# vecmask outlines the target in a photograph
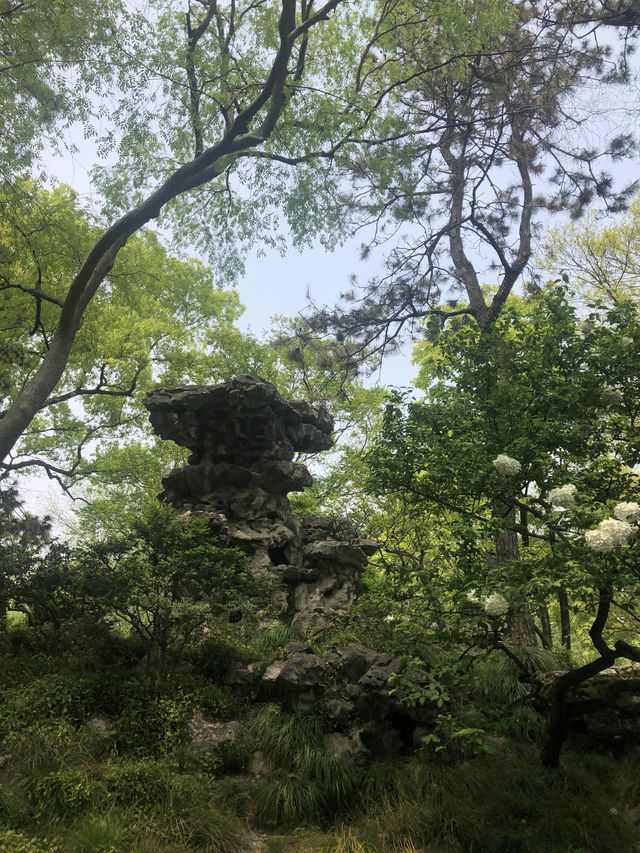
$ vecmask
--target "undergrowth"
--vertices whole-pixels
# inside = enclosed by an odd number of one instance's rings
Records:
[[[534,727],[515,717],[528,707],[508,669],[496,664],[493,685],[477,701],[498,702],[497,693],[513,706],[511,732],[489,742],[491,751],[476,754],[426,753],[364,768],[330,754],[325,747],[325,727],[321,715],[289,713],[273,702],[248,712],[226,688],[195,668],[156,685],[122,663],[100,673],[24,646],[17,654],[5,656],[0,671],[0,853],[189,853],[239,853],[249,825],[268,836],[269,853],[582,853],[626,853],[640,848],[635,815],[640,813],[640,784],[634,762],[566,751],[560,771],[546,770],[539,764]],[[188,721],[195,712],[225,721],[244,712],[244,723],[236,742],[211,753],[194,753],[187,743]],[[276,652],[291,634],[275,630],[262,641],[262,653]],[[257,776],[246,772],[251,755],[262,754],[262,769]],[[89,721],[102,713],[111,725],[99,732]]]

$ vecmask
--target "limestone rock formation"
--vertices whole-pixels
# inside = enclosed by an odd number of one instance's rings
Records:
[[[162,499],[183,513],[209,516],[218,533],[250,555],[255,573],[273,575],[279,583],[273,599],[283,618],[307,626],[322,621],[351,604],[361,571],[378,545],[362,538],[348,522],[315,515],[300,518],[291,513],[287,493],[306,489],[313,481],[305,465],[294,461],[295,453],[312,453],[331,448],[333,420],[325,409],[302,401],[285,401],[272,384],[254,375],[241,375],[215,386],[193,386],[151,391],[144,400],[154,429],[163,438],[172,440],[191,451],[187,466],[172,470],[164,479]]]
[[[276,701],[297,713],[321,713],[328,731],[326,747],[331,754],[351,757],[364,764],[374,758],[386,758],[412,752],[420,743],[421,736],[431,729],[440,709],[434,701],[409,708],[403,698],[403,690],[393,690],[396,685],[393,676],[402,673],[413,685],[426,686],[429,677],[425,672],[411,668],[402,660],[357,644],[335,646],[323,655],[317,655],[295,642],[285,645],[286,656],[260,669],[239,664],[227,673],[226,684],[246,692],[259,701]]]

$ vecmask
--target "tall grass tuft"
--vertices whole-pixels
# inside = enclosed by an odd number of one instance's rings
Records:
[[[262,707],[253,716],[249,725],[249,733],[275,770],[259,783],[255,796],[255,811],[257,819],[264,825],[275,826],[281,823],[287,826],[297,823],[323,822],[349,807],[355,799],[359,781],[359,772],[352,764],[329,755],[324,748],[322,721],[316,716],[284,713],[278,705],[270,704]]]
[[[319,717],[299,714],[286,714],[279,705],[272,703],[261,706],[252,716],[248,725],[248,732],[271,763],[276,766],[293,768],[301,753],[316,749],[320,742],[322,735],[322,724]]]
[[[481,664],[476,664],[475,675],[475,689],[478,694],[490,700],[500,702],[512,702],[522,699],[530,694],[530,686],[522,682],[517,665],[507,655],[502,654],[498,656],[494,655]],[[559,668],[558,658],[551,652],[540,647],[519,647],[517,651],[518,656],[529,674],[540,672],[551,671]]]

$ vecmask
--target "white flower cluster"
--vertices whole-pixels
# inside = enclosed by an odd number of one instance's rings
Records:
[[[494,468],[501,474],[505,476],[515,476],[521,471],[521,463],[505,454],[499,454],[493,461]]]
[[[509,605],[505,598],[500,593],[493,593],[484,600],[483,605],[484,603],[485,612],[491,617],[499,617],[505,615],[509,609]]]
[[[577,487],[572,484],[567,484],[553,489],[549,492],[548,498],[552,505],[567,507],[572,506],[575,502],[575,495],[577,491]]]
[[[631,537],[634,531],[630,524],[626,521],[615,518],[609,518],[600,522],[596,529],[585,532],[585,540],[588,547],[597,552],[604,553],[610,552],[615,547],[626,543]]]
[[[505,598],[499,593],[493,593],[489,596],[478,597],[475,588],[468,592],[466,597],[471,603],[483,606],[487,615],[494,618],[503,616],[509,611],[509,605]]]
[[[640,517],[640,505],[636,502],[620,502],[614,509],[614,516],[620,520],[629,522],[638,520]]]
[[[620,343],[623,348],[628,349],[634,346],[634,342],[633,338],[626,336],[621,338]]]

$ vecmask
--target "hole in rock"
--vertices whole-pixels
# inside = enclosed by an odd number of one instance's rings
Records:
[[[290,565],[289,560],[286,555],[284,547],[273,547],[268,550],[268,555],[271,561],[275,565]]]
[[[415,723],[408,714],[397,712],[391,715],[390,722],[392,727],[398,731],[401,741],[403,753],[410,753],[413,748],[413,739]]]

